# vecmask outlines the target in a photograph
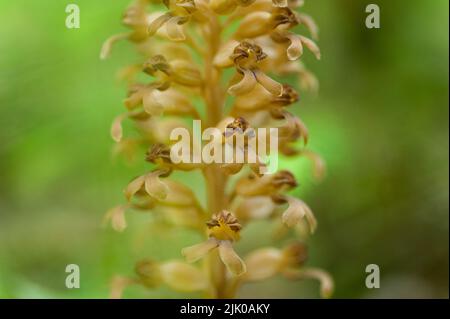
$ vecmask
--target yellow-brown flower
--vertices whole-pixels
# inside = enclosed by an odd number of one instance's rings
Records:
[[[217,248],[221,259],[231,274],[238,276],[246,272],[246,267],[241,258],[237,255],[232,246],[232,243],[239,240],[239,233],[241,226],[236,218],[229,212],[224,210],[213,216],[211,220],[207,223],[208,229],[208,240],[202,243],[182,249],[182,253],[188,262],[194,262],[202,258],[211,251]]]

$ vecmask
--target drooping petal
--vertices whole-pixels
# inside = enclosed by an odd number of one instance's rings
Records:
[[[115,118],[112,124],[110,132],[112,139],[116,142],[120,142],[122,139],[123,135],[122,122],[125,117],[127,117],[128,114],[121,114]]]
[[[167,185],[159,179],[160,171],[157,171],[150,173],[145,176],[145,189],[148,195],[158,200],[164,200],[167,196],[169,189]]]
[[[317,25],[313,19],[312,18],[312,17],[303,13],[299,13],[298,16],[301,24],[305,25],[306,27],[309,31],[310,32],[313,39],[316,40],[318,39],[319,30]]]
[[[287,200],[289,206],[283,214],[282,216],[282,220],[288,227],[292,227],[299,223],[304,217],[309,224],[310,233],[314,233],[317,226],[317,222],[310,208],[301,200],[290,196],[286,196]]]
[[[318,60],[320,60],[321,59],[321,55],[320,50],[316,43],[310,39],[303,36],[300,36],[300,38],[303,44],[304,45],[313,53]]]
[[[242,259],[240,258],[234,250],[230,241],[225,240],[220,242],[219,247],[219,254],[222,261],[225,265],[231,274],[238,276],[246,272],[246,266]]]
[[[290,268],[283,271],[283,275],[289,279],[293,280],[300,279],[317,279],[320,283],[320,289],[322,298],[330,298],[333,293],[334,289],[334,282],[330,274],[323,270],[318,268],[308,267],[298,269],[294,269]]]
[[[100,59],[103,60],[107,58],[110,54],[112,47],[112,45],[118,41],[126,38],[130,34],[126,33],[120,33],[122,34],[117,34],[112,36],[105,41],[102,46],[100,54]]]
[[[112,281],[111,283],[110,294],[110,298],[113,299],[120,299],[122,298],[123,290],[128,286],[137,283],[133,279],[121,276],[115,276]]]
[[[148,29],[148,34],[149,36],[153,36],[164,24],[172,18],[172,17],[169,13],[165,13],[153,19],[150,23]]]
[[[113,229],[119,232],[122,232],[126,227],[127,226],[125,218],[125,211],[126,207],[123,205],[118,206],[114,207],[107,212],[104,218],[104,223],[108,222],[110,221]]]
[[[186,17],[182,17],[176,16],[178,17],[173,17],[168,20],[166,24],[166,30],[169,40],[174,41],[182,41],[186,40],[186,37],[183,31],[183,26],[182,26],[186,21]]]
[[[126,199],[129,201],[131,200],[132,196],[138,192],[142,187],[144,184],[145,180],[145,176],[140,176],[130,182],[124,191]]]
[[[306,144],[307,146],[309,139],[309,131],[305,124],[304,123],[300,118],[296,118],[296,125],[301,138],[303,138],[305,146]]]
[[[316,180],[320,180],[324,177],[326,170],[326,165],[324,160],[317,154],[311,151],[307,150],[304,150],[300,153],[302,154],[309,158],[313,163],[313,169],[314,177]]]
[[[319,82],[316,76],[309,71],[304,69],[303,69],[299,71],[298,70],[300,87],[303,90],[313,92],[311,93],[317,94],[317,93],[319,89]]]
[[[149,114],[153,116],[158,116],[162,115],[164,110],[164,106],[159,102],[155,94],[155,90],[147,90],[143,95],[143,107],[145,111]]]
[[[196,267],[192,265],[177,261],[172,261],[160,265],[160,273],[165,284],[166,284],[175,290],[183,292],[187,292],[200,291],[206,289],[208,284],[207,279],[204,275],[202,271]]]
[[[234,86],[229,87],[228,92],[231,95],[236,96],[248,93],[256,86],[257,82],[255,76],[252,71],[246,69],[242,69],[243,75],[242,79],[238,83],[233,85]]]
[[[302,204],[305,205],[305,216],[309,226],[309,230],[311,233],[311,234],[315,232],[317,227],[317,222],[316,218],[313,213],[310,207],[304,203]]]
[[[258,69],[254,70],[253,71],[253,72],[255,76],[258,83],[262,85],[265,89],[271,93],[276,96],[278,96],[282,95],[283,90],[283,86],[279,83],[272,79],[263,72]]]
[[[214,238],[209,238],[207,241],[188,247],[182,249],[181,253],[185,257],[187,262],[194,262],[202,258],[207,254],[213,249],[217,247],[220,243]]]
[[[303,207],[299,201],[295,200],[291,200],[289,201],[288,202],[288,207],[285,211],[282,216],[282,220],[288,227],[292,227],[296,225],[301,219],[305,217],[305,211]]]
[[[292,61],[296,60],[302,56],[303,52],[303,45],[301,40],[299,36],[295,34],[291,33],[287,35],[287,36],[290,41],[290,44],[287,49],[287,53],[288,59]]]
[[[303,268],[302,271],[303,276],[309,278],[313,278],[319,280],[321,288],[321,294],[322,298],[330,298],[333,292],[334,288],[334,283],[332,277],[326,272],[320,269],[316,268]]]

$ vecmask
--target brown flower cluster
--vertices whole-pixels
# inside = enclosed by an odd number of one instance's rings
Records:
[[[219,128],[227,140],[243,135],[252,138],[252,128],[277,128],[279,152],[286,156],[305,156],[312,160],[317,178],[323,174],[324,164],[318,155],[305,148],[309,137],[305,124],[288,109],[299,100],[299,94],[292,86],[278,81],[287,75],[296,75],[302,89],[317,91],[317,80],[299,60],[307,49],[319,60],[321,52],[316,44],[318,29],[312,18],[302,12],[303,0],[135,0],[125,11],[122,21],[128,31],[110,37],[104,44],[101,51],[101,58],[106,58],[118,40],[129,40],[143,59],[125,68],[119,74],[128,84],[128,93],[123,102],[126,111],[114,120],[111,129],[112,138],[116,141],[115,152],[134,159],[143,147],[148,150],[145,155],[149,170],[131,181],[125,189],[125,204],[115,207],[108,212],[105,219],[115,230],[122,231],[126,228],[125,213],[132,211],[149,211],[160,216],[171,225],[193,229],[205,237],[203,242],[182,249],[183,260],[161,261],[150,259],[137,262],[134,277],[115,277],[112,286],[112,297],[120,297],[125,286],[136,284],[152,287],[166,285],[177,291],[199,291],[212,298],[234,297],[241,285],[280,275],[292,280],[311,278],[320,280],[323,297],[329,297],[334,287],[330,276],[322,270],[305,266],[307,255],[305,244],[296,241],[282,248],[272,247],[258,249],[241,258],[234,248],[243,228],[253,221],[263,219],[279,221],[280,227],[279,235],[291,227],[313,234],[318,223],[307,203],[286,193],[299,185],[293,174],[285,169],[273,174],[260,175],[257,168],[266,164],[263,160],[252,163],[217,164],[194,161],[187,163],[173,160],[170,133],[175,128],[183,127],[190,131],[189,119],[201,120],[206,126]],[[207,194],[206,199],[197,198],[195,190],[170,178],[174,171],[181,171],[187,174],[195,170],[203,173]],[[139,135],[124,136],[122,126],[123,120],[132,120]],[[309,32],[309,36],[300,35],[293,31],[303,27]],[[201,146],[192,141],[189,149]],[[246,143],[242,153],[251,152]],[[225,133],[227,128],[235,129],[233,134]]]

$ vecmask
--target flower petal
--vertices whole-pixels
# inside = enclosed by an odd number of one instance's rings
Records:
[[[302,200],[292,197],[286,196],[288,203],[288,207],[282,216],[282,220],[288,227],[292,227],[299,223],[301,219],[305,218],[308,223],[311,234],[314,233],[317,227],[317,222],[314,215],[309,207]]]
[[[313,21],[312,17],[303,13],[299,13],[298,16],[301,24],[305,25],[306,27],[309,31],[310,32],[313,39],[316,40],[318,39],[318,35],[319,31],[318,27],[314,20]]]
[[[301,154],[306,156],[307,157],[312,161],[313,165],[313,170],[314,178],[317,180],[321,180],[324,176],[326,172],[326,166],[325,162],[318,154],[308,150],[302,150]]]
[[[191,246],[182,249],[181,253],[185,257],[187,262],[194,262],[202,258],[207,254],[213,249],[217,247],[220,243],[214,238],[209,238],[207,241]]]
[[[172,17],[167,21],[166,26],[166,30],[169,40],[174,41],[182,41],[186,40],[186,37],[183,31],[183,26],[182,26],[186,21],[186,17]]]
[[[168,186],[159,179],[160,171],[157,171],[150,173],[145,176],[145,189],[148,194],[149,195],[154,198],[158,200],[164,200],[167,196],[167,192],[168,194],[169,190]]]
[[[248,93],[254,88],[257,83],[255,76],[252,71],[246,69],[242,69],[243,75],[243,77],[240,82],[237,83],[230,87],[229,86],[228,93],[231,95],[236,96]]]
[[[321,288],[321,294],[322,298],[330,298],[333,292],[334,288],[334,283],[332,278],[329,273],[317,268],[305,268],[301,270],[304,277],[313,278],[319,280]]]
[[[311,234],[314,233],[317,227],[317,221],[311,209],[304,203],[303,203],[305,207],[305,217],[309,225],[310,232]]]
[[[302,42],[315,56],[319,61],[321,59],[321,55],[320,50],[316,43],[310,39],[303,36],[299,36]]]
[[[294,200],[290,200],[288,208],[285,211],[282,216],[282,220],[284,224],[285,224],[289,227],[293,227],[294,226],[305,216],[305,212],[303,207],[299,201]]]
[[[109,210],[106,214],[104,218],[104,222],[106,222],[111,221],[111,225],[113,229],[119,232],[122,232],[126,227],[127,226],[124,214],[125,214],[125,209],[126,207],[122,205],[113,208]]]
[[[226,240],[220,242],[219,247],[219,254],[222,261],[225,265],[231,274],[238,276],[246,272],[246,266],[242,259],[240,258],[234,250],[230,241]]]
[[[258,69],[257,69],[253,71],[257,81],[260,84],[268,91],[273,94],[273,95],[278,96],[282,95],[283,90],[283,86],[279,83],[272,79],[263,72]]]
[[[121,276],[115,276],[112,281],[111,283],[110,294],[110,298],[113,299],[120,299],[122,298],[123,290],[128,286],[132,284],[137,283],[133,279]]]
[[[154,90],[149,90],[143,94],[143,107],[146,113],[147,113],[153,116],[159,116],[163,114],[164,108],[162,104],[157,100]]]
[[[323,270],[318,268],[308,267],[300,269],[295,269],[289,268],[283,271],[283,275],[287,278],[292,280],[301,279],[314,279],[319,280],[321,293],[322,298],[330,298],[333,292],[334,288],[334,282],[330,274]]]
[[[110,132],[112,139],[116,142],[120,142],[122,139],[123,135],[122,122],[124,119],[124,118],[128,116],[128,114],[121,114],[115,118],[112,124]]]
[[[149,36],[153,36],[166,22],[172,18],[172,17],[168,12],[157,17],[150,22],[149,26],[147,31]]]
[[[133,195],[137,193],[142,187],[144,184],[145,180],[145,176],[140,176],[138,177],[129,183],[124,192],[127,200],[130,201]]]
[[[292,61],[296,60],[302,56],[303,52],[303,45],[301,40],[299,36],[295,34],[289,34],[287,36],[290,41],[290,44],[287,49],[287,54],[288,58]]]
[[[128,33],[120,33],[122,34],[117,34],[112,36],[105,41],[102,46],[100,54],[100,59],[103,60],[107,58],[110,54],[112,47],[113,44],[118,41],[126,38],[127,36],[128,38]]]

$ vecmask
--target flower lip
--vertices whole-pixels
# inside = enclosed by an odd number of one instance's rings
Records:
[[[168,74],[170,73],[170,66],[168,62],[164,56],[162,55],[155,55],[146,62],[144,63],[143,68],[143,72],[153,76],[157,71],[160,71],[165,73]]]
[[[274,102],[282,106],[286,106],[294,103],[298,101],[299,100],[299,96],[297,92],[295,91],[293,87],[287,84],[283,84],[283,88],[282,95],[274,98]]]
[[[250,60],[252,62],[256,63],[266,58],[268,56],[263,51],[261,47],[247,40],[245,40],[240,42],[238,46],[236,46],[234,50],[232,55],[229,57],[233,60],[236,65],[240,65],[244,59],[244,61]]]
[[[308,251],[307,247],[304,243],[300,242],[294,242],[287,246],[283,251],[283,255],[285,256],[286,262],[292,266],[300,266],[304,264],[307,260],[308,258]]]
[[[298,186],[298,184],[293,174],[290,172],[286,170],[282,170],[275,175],[272,181],[272,184],[277,187],[288,186],[289,188],[293,188]]]
[[[273,15],[273,19],[274,27],[275,28],[281,25],[287,24],[289,28],[298,25],[299,23],[298,18],[294,11],[287,7],[280,7],[275,10],[275,11]]]
[[[236,217],[231,213],[223,209],[222,211],[214,215],[210,221],[206,223],[208,230],[209,236],[215,238],[219,240],[224,240],[235,241],[239,239],[239,232],[242,227]]]
[[[246,120],[242,117],[237,117],[235,120],[226,126],[226,129],[231,129],[234,131],[239,131],[237,132],[242,133],[244,132],[249,128],[249,124],[247,120]],[[227,132],[224,132],[224,136],[226,133]]]
[[[158,143],[154,145],[147,151],[146,156],[146,160],[154,164],[157,159],[161,159],[165,162],[171,162],[170,155],[170,149],[168,146],[161,143]]]

